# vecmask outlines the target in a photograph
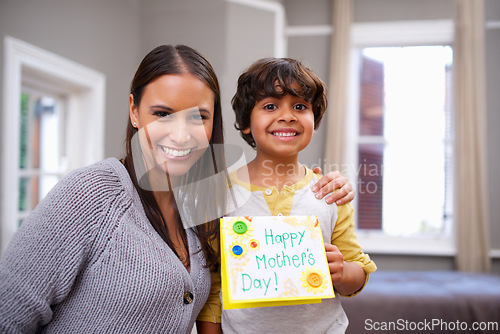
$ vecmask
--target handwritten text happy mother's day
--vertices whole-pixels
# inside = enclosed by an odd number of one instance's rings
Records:
[[[230,301],[237,301],[294,300],[314,298],[332,298],[333,294],[322,236],[318,221],[315,216],[256,216],[252,217],[222,217],[221,231],[223,256],[223,296]]]

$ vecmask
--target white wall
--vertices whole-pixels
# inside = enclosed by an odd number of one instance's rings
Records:
[[[135,1],[111,0],[104,1],[96,0],[25,0],[21,1],[1,0],[0,5],[0,60],[3,65],[3,37],[8,35],[89,67],[103,73],[107,78],[106,95],[106,139],[105,156],[121,155],[124,136],[124,126],[128,112],[128,87],[139,58],[138,42],[140,41],[139,17],[137,13],[139,6]],[[88,134],[92,136],[92,129],[88,129]]]
[[[140,48],[142,57],[155,47],[164,44],[184,44],[194,48],[205,55],[218,73],[224,69],[225,63],[225,57],[226,41],[224,37],[228,16],[227,11],[227,4],[225,0],[150,0],[146,1],[138,1],[142,3],[138,12],[140,23],[140,39],[137,44]]]

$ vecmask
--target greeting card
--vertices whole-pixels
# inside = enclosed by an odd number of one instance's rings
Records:
[[[323,240],[317,216],[247,216],[245,217],[227,217],[221,218],[221,259],[222,269],[221,273],[223,304],[224,309],[315,303],[320,303],[322,298],[335,298],[325,252]]]

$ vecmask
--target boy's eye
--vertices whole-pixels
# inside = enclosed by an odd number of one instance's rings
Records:
[[[308,106],[307,108],[307,105],[303,104],[298,104],[294,106],[294,109],[299,110],[307,110]]]
[[[263,110],[267,110],[271,111],[276,109],[276,105],[275,105],[271,103],[270,104],[266,104],[263,108],[265,109]]]

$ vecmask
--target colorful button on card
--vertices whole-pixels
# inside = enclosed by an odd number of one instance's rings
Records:
[[[238,221],[233,224],[233,231],[238,234],[244,234],[247,230],[247,226],[245,222],[241,221]]]

